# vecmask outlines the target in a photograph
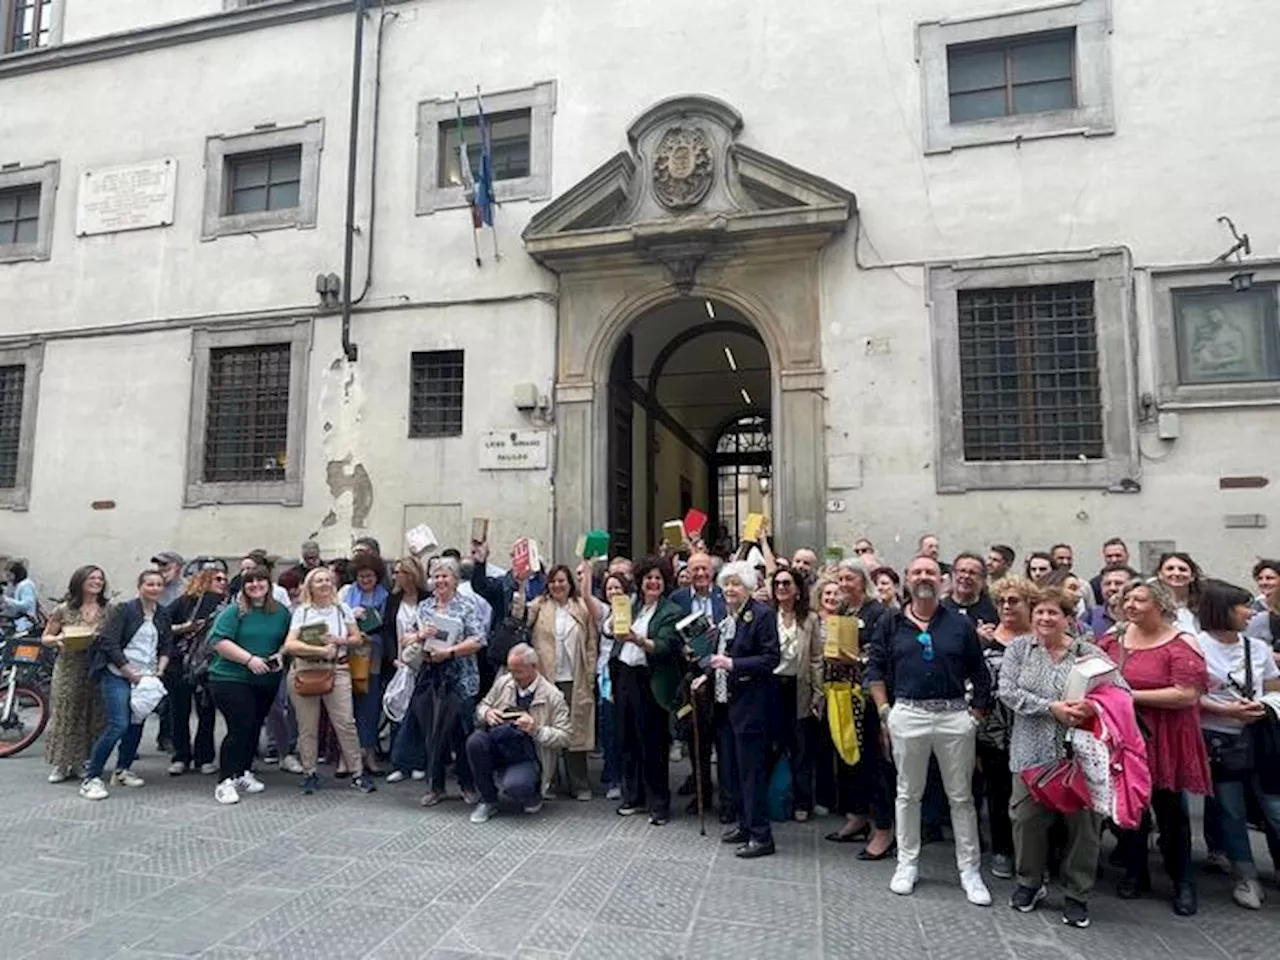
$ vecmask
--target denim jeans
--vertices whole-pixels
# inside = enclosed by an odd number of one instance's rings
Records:
[[[298,734],[295,716],[293,712],[289,694],[291,679],[287,671],[281,677],[273,704],[266,721],[267,738],[268,744],[281,756],[298,753]]]
[[[606,789],[621,786],[622,777],[620,741],[618,737],[615,705],[613,701],[601,698],[598,702],[597,714],[598,738],[604,761],[601,779],[602,786]]]
[[[382,713],[382,696],[383,690],[380,671],[369,675],[367,693],[353,693],[353,710],[361,749],[376,749],[378,742],[378,729]]]
[[[413,771],[425,771],[427,766],[426,746],[417,717],[413,712],[409,711],[405,715],[403,720],[397,727],[392,741],[391,760],[392,769],[408,774]]]
[[[107,719],[106,727],[92,748],[86,775],[89,779],[101,777],[106,764],[112,752],[119,745],[116,767],[117,771],[130,769],[136,757],[143,730],[143,724],[133,724],[130,703],[132,686],[128,680],[107,672],[102,675],[99,681],[99,688]]]
[[[1256,879],[1258,874],[1253,858],[1248,830],[1247,815],[1247,794],[1253,792],[1272,831],[1280,834],[1280,795],[1263,795],[1254,777],[1247,780],[1218,781],[1213,785],[1216,793],[1218,817],[1224,849],[1234,868],[1242,878]]]

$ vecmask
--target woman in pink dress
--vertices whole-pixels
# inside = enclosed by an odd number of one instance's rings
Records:
[[[1132,580],[1121,590],[1119,602],[1127,625],[1104,639],[1103,650],[1118,664],[1132,691],[1140,723],[1145,727],[1153,789],[1151,811],[1137,831],[1117,830],[1120,857],[1126,872],[1116,891],[1123,899],[1134,899],[1150,886],[1147,842],[1153,814],[1164,866],[1174,886],[1173,909],[1180,916],[1192,916],[1197,910],[1196,890],[1190,873],[1191,829],[1184,793],[1208,795],[1212,792],[1208,758],[1199,727],[1199,700],[1207,685],[1206,663],[1195,638],[1175,625],[1178,603],[1170,590],[1161,582]]]

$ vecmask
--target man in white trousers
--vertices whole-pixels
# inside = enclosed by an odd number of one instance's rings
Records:
[[[991,705],[992,686],[977,634],[969,618],[941,604],[942,571],[936,558],[917,555],[906,569],[906,585],[909,599],[901,611],[884,616],[871,637],[866,682],[881,719],[882,736],[888,737],[897,769],[896,830],[898,865],[889,886],[894,893],[910,896],[916,884],[921,843],[921,799],[925,789],[931,755],[937,758],[950,807],[961,884],[970,903],[988,907],[992,900],[980,873],[980,844],[977,817],[972,794],[976,732],[980,718]],[[972,683],[972,703],[966,699],[966,682]]]

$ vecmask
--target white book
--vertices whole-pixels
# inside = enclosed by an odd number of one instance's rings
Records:
[[[425,618],[425,622],[435,627],[438,631],[437,636],[426,641],[425,646],[429,649],[440,649],[454,646],[463,640],[464,623],[460,620],[437,613],[430,613]]]
[[[1101,685],[1112,682],[1117,672],[1115,665],[1105,658],[1090,655],[1074,664],[1067,679],[1062,699],[1067,702],[1083,699],[1086,694]]]

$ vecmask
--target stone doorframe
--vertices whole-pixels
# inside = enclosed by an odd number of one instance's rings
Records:
[[[774,527],[781,549],[824,546],[826,486],[824,376],[821,353],[821,249],[855,217],[856,201],[850,192],[737,142],[743,120],[732,107],[710,97],[677,97],[650,108],[628,128],[631,151],[615,156],[535,216],[524,233],[526,252],[559,275],[555,408],[556,430],[554,557],[569,558],[579,534],[608,525],[608,383],[613,354],[630,328],[654,308],[682,299],[723,301],[741,312],[759,333],[768,351],[772,376]]]

